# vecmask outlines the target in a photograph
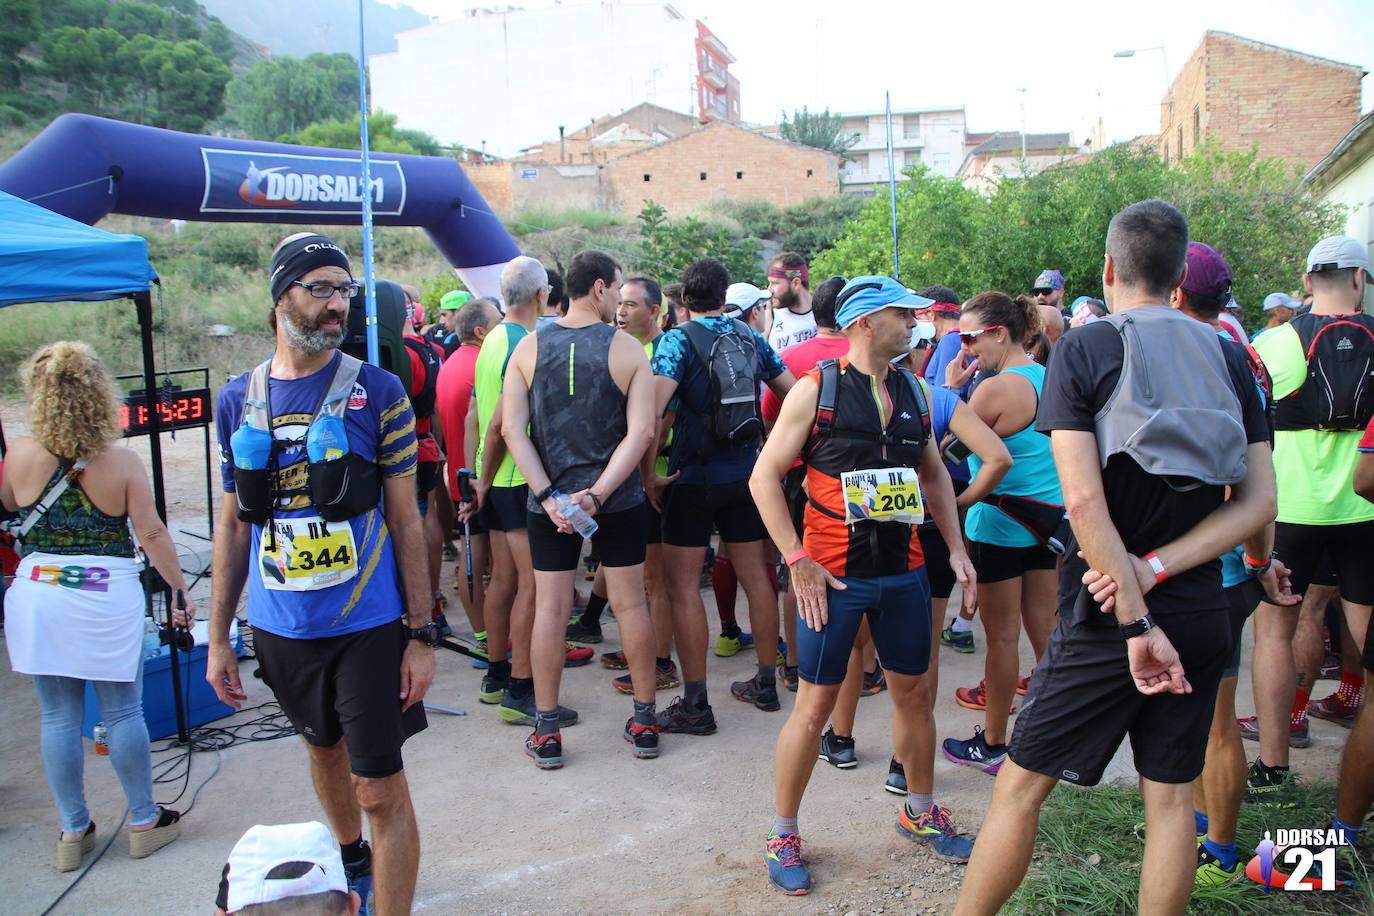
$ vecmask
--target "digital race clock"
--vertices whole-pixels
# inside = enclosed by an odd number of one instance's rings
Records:
[[[209,388],[182,389],[176,386],[165,386],[157,390],[158,399],[156,405],[161,430],[173,430],[208,426],[212,420],[211,392]],[[149,433],[150,406],[144,390],[139,389],[126,396],[119,410],[119,420],[124,436],[130,437]]]

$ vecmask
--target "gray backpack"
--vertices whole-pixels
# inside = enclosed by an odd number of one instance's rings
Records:
[[[1205,485],[1231,485],[1245,478],[1247,439],[1239,402],[1222,352],[1221,340],[1214,329],[1167,306],[1138,307],[1103,319],[1118,329],[1123,341],[1124,361],[1117,387],[1095,419],[1100,461],[1104,467],[1112,456],[1123,452],[1133,458],[1148,474],[1165,478],[1175,490],[1186,491]]]

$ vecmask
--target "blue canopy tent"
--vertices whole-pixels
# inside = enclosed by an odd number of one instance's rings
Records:
[[[152,398],[157,389],[153,342],[151,288],[158,279],[149,262],[146,239],[135,235],[118,235],[87,225],[0,191],[0,308],[30,302],[95,301],[130,298],[135,304],[141,336],[145,390]],[[155,505],[159,515],[166,521],[166,500],[160,441],[159,410],[148,411],[149,440]],[[186,734],[180,693],[174,690],[179,735],[184,739]],[[177,651],[171,653],[173,684],[177,684]],[[0,457],[5,450],[3,430],[0,426]],[[170,591],[166,593],[170,617]]]

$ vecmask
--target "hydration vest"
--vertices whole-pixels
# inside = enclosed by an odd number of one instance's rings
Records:
[[[814,371],[819,390],[814,428],[800,455],[805,464],[808,499],[804,520],[804,544],[812,557],[834,575],[868,577],[902,574],[924,563],[915,524],[867,521],[847,525],[841,474],[862,469],[903,468],[919,469],[931,431],[929,398],[922,384],[906,369],[893,367],[884,383],[893,409],[886,427],[881,425],[870,378],[852,367],[847,360],[823,360]]]
[[[279,439],[272,435],[269,387],[270,359],[257,366],[249,377],[241,425],[258,430],[265,430],[270,438],[270,452],[264,468],[240,468],[236,461],[233,471],[239,519],[261,525],[268,523],[279,501],[304,493],[325,522],[345,521],[377,507],[381,497],[381,475],[375,462],[361,457],[348,447],[343,428],[345,414],[363,363],[341,351],[332,377],[315,410],[305,436],[299,439]],[[307,449],[307,487],[280,489],[279,484],[279,454],[292,447]],[[329,449],[317,460],[311,460],[308,452],[311,435],[328,417],[334,420],[343,439],[341,449]]]
[[[406,335],[403,339],[403,344],[418,356],[424,371],[424,381],[420,392],[411,394],[410,399],[416,419],[425,419],[433,416],[436,404],[437,379],[442,363],[432,346],[426,341]]]
[[[1204,485],[1235,484],[1244,478],[1247,441],[1239,400],[1222,351],[1221,340],[1213,329],[1167,306],[1149,306],[1098,319],[1113,325],[1122,337],[1123,364],[1117,386],[1095,420],[1100,463],[1104,468],[1113,455],[1128,454],[1147,474],[1164,478],[1174,490],[1185,491]]]

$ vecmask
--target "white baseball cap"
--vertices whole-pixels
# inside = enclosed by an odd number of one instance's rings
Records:
[[[238,841],[231,852],[221,881],[218,905],[231,914],[251,905],[265,904],[284,899],[335,891],[347,893],[348,887],[340,851],[329,830],[319,821],[295,824],[253,826]]]
[[[1319,240],[1309,252],[1306,269],[1307,273],[1354,268],[1369,269],[1369,257],[1364,245],[1351,236],[1330,236]]]
[[[762,290],[752,284],[744,282],[732,283],[727,289],[724,314],[729,315],[746,315],[756,304],[772,299],[772,294],[767,290]]]
[[[1282,292],[1275,292],[1266,296],[1264,300],[1263,309],[1266,312],[1279,308],[1286,308],[1295,309],[1300,307],[1300,303],[1296,301],[1286,293]]]

